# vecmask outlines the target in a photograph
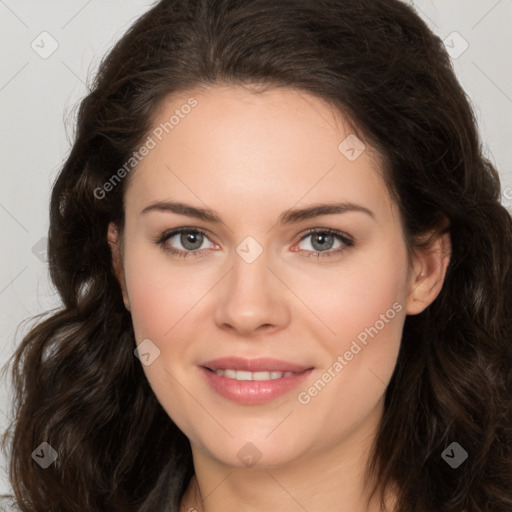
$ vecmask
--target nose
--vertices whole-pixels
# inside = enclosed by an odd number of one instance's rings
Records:
[[[269,333],[285,328],[290,320],[289,296],[288,289],[270,268],[266,253],[264,252],[254,261],[249,263],[237,254],[234,255],[232,268],[220,284],[220,294],[214,316],[214,320],[219,328],[231,331],[242,337],[250,337],[264,332]]]

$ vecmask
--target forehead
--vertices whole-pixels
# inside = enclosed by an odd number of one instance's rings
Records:
[[[382,176],[382,158],[373,148],[359,140],[347,120],[329,104],[307,92],[286,88],[273,88],[258,93],[242,86],[217,86],[206,89],[192,90],[168,97],[160,106],[154,117],[148,136],[152,141],[152,148],[132,172],[126,198],[141,208],[148,202],[181,196],[219,205],[227,197],[234,204],[237,198],[245,211],[256,212],[264,206],[314,202],[329,200],[345,200],[365,202],[380,210],[392,207]]]

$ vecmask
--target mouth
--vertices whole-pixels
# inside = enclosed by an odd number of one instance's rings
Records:
[[[249,359],[236,356],[229,356],[207,361],[202,363],[202,366],[214,372],[218,370],[228,371],[256,373],[265,372],[274,373],[278,372],[287,373],[300,373],[312,367],[308,365],[303,365],[273,358],[259,358]]]
[[[286,377],[291,377],[303,372],[279,371],[264,371],[252,372],[244,370],[226,369],[219,369],[215,370],[205,367],[209,371],[214,373],[219,376],[240,381],[263,381],[279,379]]]
[[[262,404],[288,393],[301,384],[313,371],[314,367],[301,365],[269,358],[251,359],[244,359],[236,357],[229,357],[206,362],[199,366],[200,369],[211,389],[224,398],[237,403],[249,405]]]

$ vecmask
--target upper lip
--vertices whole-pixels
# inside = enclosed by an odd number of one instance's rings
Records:
[[[253,372],[262,371],[274,371],[299,373],[313,367],[300,365],[289,362],[271,358],[265,358],[249,359],[233,356],[211,360],[203,363],[200,365],[211,370],[227,369],[242,370]]]

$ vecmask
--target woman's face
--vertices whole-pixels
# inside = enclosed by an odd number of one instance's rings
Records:
[[[161,108],[155,120],[148,151],[132,174],[126,192],[122,284],[131,313],[144,371],[159,402],[200,453],[230,466],[279,465],[345,446],[362,447],[382,416],[384,394],[395,367],[406,313],[417,313],[410,297],[417,274],[410,268],[397,209],[388,196],[377,154],[362,146],[340,116],[315,96],[289,89],[272,89],[257,95],[241,87],[216,87],[175,97]],[[116,241],[113,228],[109,239]],[[182,234],[173,231],[186,228]]]

